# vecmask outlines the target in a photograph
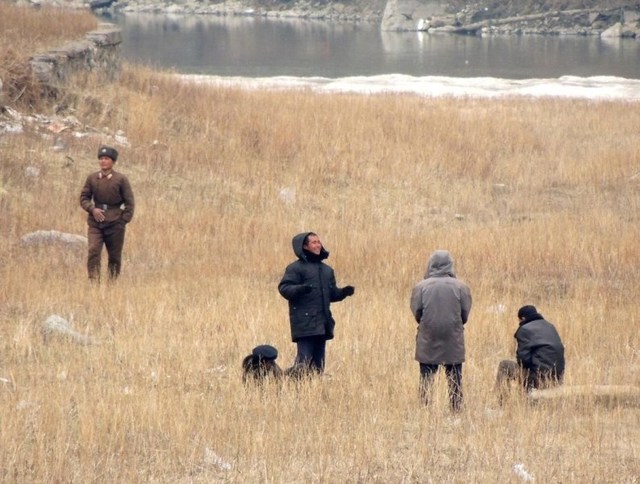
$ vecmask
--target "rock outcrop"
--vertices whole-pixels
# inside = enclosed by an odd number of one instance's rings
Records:
[[[91,8],[100,12],[149,13],[188,15],[247,16],[273,18],[294,18],[315,20],[357,22],[363,21],[380,23],[381,31],[422,31],[432,33],[451,33],[471,35],[511,34],[572,35],[601,35],[608,38],[631,38],[640,39],[640,4],[634,0],[566,0],[560,3],[551,0],[498,2],[489,0],[354,0],[282,0],[278,1],[254,0],[69,0],[63,6],[70,8]],[[59,5],[58,0],[30,0],[36,5],[46,4]]]
[[[39,246],[58,245],[74,247],[77,246],[86,247],[87,243],[87,238],[84,236],[76,234],[66,233],[54,230],[41,230],[39,231],[32,232],[21,237],[21,242],[23,246],[30,247]]]
[[[181,15],[199,14],[204,15],[231,16],[244,16],[274,18],[294,18],[316,20],[355,22],[379,22],[387,0],[347,0],[343,2],[320,0],[299,0],[276,2],[265,2],[258,0],[230,0],[205,2],[196,0],[175,0],[171,2],[161,2],[154,0],[130,0],[126,2],[116,2],[110,7],[114,12],[137,13],[161,13]]]
[[[602,35],[609,38],[614,37],[640,38],[640,8],[637,3],[628,2],[627,6],[623,6],[624,2],[603,4],[589,8],[556,10],[547,10],[532,12],[526,9],[519,10],[493,6],[488,2],[468,2],[462,9],[454,9],[451,5],[432,0],[388,0],[381,22],[381,31],[424,31],[432,33],[451,33],[471,35],[511,34],[582,35]]]
[[[442,2],[430,0],[388,0],[383,15],[381,22],[381,30],[386,31],[427,31],[432,28],[441,27],[445,25],[449,25],[455,22],[455,15],[447,15],[447,10],[445,6]]]
[[[120,47],[122,40],[120,30],[112,25],[106,23],[100,24],[99,29],[88,33],[82,41],[69,43],[60,48],[54,49],[30,58],[31,69],[39,83],[49,91],[55,92],[64,85],[68,78],[74,73],[80,71],[101,71],[107,80],[115,80],[119,74],[120,66]]]
[[[74,329],[69,321],[55,314],[51,314],[43,323],[41,328],[43,337],[45,343],[49,343],[53,336],[58,336],[80,345],[85,346],[96,344],[95,340],[89,336],[81,333]]]

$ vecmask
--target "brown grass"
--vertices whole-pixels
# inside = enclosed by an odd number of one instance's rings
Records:
[[[640,112],[635,104],[556,100],[434,100],[402,95],[373,96],[254,92],[191,85],[145,69],[127,66],[119,84],[75,86],[95,103],[72,106],[84,123],[99,128],[83,139],[62,131],[68,150],[53,152],[54,138],[33,134],[0,137],[0,405],[0,481],[22,482],[519,482],[513,466],[520,464],[539,482],[636,482],[640,466],[638,408],[586,406],[567,400],[564,405],[534,408],[515,398],[500,410],[491,389],[498,360],[512,356],[517,307],[532,302],[558,327],[568,349],[567,385],[640,384],[638,313],[633,297],[639,286],[640,147],[636,141]],[[330,252],[339,283],[356,285],[356,296],[334,306],[338,334],[328,346],[327,377],[296,386],[243,389],[239,363],[254,345],[268,342],[280,348],[280,365],[289,366],[296,351],[289,338],[286,302],[276,292],[285,265],[293,259],[290,237],[302,230],[318,231]],[[448,414],[445,381],[437,379],[435,406],[424,410],[417,400],[418,366],[413,359],[415,327],[407,305],[411,287],[422,277],[428,255],[437,248],[448,248],[456,259],[459,277],[470,285],[475,301],[467,331],[467,359],[463,372],[467,408],[458,417]],[[129,176],[137,196],[137,213],[128,230],[123,273],[118,283],[92,286],[86,280],[84,252],[57,247],[26,248],[19,245],[20,236],[42,228],[84,234],[85,217],[77,201],[86,174],[96,169],[95,148],[122,129],[132,145],[121,149],[117,168]],[[39,325],[53,312],[73,321],[75,328],[98,339],[101,344],[84,348],[57,338],[44,345]],[[295,189],[295,202],[286,204],[278,195],[283,188]],[[26,176],[27,166],[40,167],[40,177]]]
[[[97,19],[87,10],[76,11],[48,6],[36,9],[24,6],[20,7],[7,0],[0,0],[0,78],[2,85],[0,92],[0,102],[13,103],[19,101],[20,105],[25,107],[37,105],[40,90],[27,65],[31,56],[67,42],[82,39],[87,32],[97,27]],[[4,101],[1,97],[4,90]]]
[[[8,0],[0,0],[0,28],[3,50],[10,47],[22,56],[27,56],[44,49],[48,49],[63,42],[81,39],[89,31],[97,27],[98,20],[87,10],[72,10],[46,6],[37,9],[17,6]]]

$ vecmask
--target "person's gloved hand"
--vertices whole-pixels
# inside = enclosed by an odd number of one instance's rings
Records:
[[[342,290],[344,296],[346,297],[351,296],[355,293],[355,289],[354,287],[349,285],[350,286],[345,286]]]
[[[306,294],[310,293],[313,289],[314,288],[310,285],[305,284],[303,287],[302,294]]]

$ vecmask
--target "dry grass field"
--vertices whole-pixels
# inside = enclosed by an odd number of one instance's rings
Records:
[[[498,360],[513,356],[517,308],[532,303],[559,328],[567,349],[566,385],[640,385],[640,313],[635,297],[640,286],[640,143],[640,110],[637,104],[558,100],[425,99],[413,96],[318,95],[304,92],[251,92],[192,85],[137,66],[126,66],[119,83],[104,85],[97,80],[73,87],[77,103],[68,111],[87,125],[85,138],[43,130],[0,136],[0,482],[408,482],[575,482],[638,483],[640,474],[640,408],[586,404],[568,399],[555,405],[530,405],[515,396],[501,409],[492,390]],[[273,343],[280,351],[279,364],[290,366],[296,347],[290,342],[286,301],[276,291],[285,266],[292,261],[291,236],[305,230],[317,231],[330,253],[339,285],[354,284],[355,296],[333,306],[337,336],[327,347],[327,376],[305,382],[245,389],[241,381],[240,361],[257,343]],[[438,376],[433,406],[424,409],[417,400],[418,364],[413,360],[415,325],[408,307],[410,290],[423,276],[428,255],[440,247],[453,253],[459,277],[469,284],[475,301],[466,330],[467,359],[463,371],[466,409],[458,415],[449,414],[445,380]],[[92,286],[86,278],[85,251],[62,246],[23,247],[19,237],[39,229],[85,234],[86,222],[77,198],[87,173],[97,169],[96,148],[121,129],[129,140],[115,168],[128,175],[136,195],[136,215],[128,228],[121,279]],[[85,347],[58,336],[44,341],[40,326],[51,313],[69,319],[76,329],[97,342]],[[51,149],[62,139],[65,151]]]
[[[36,104],[38,100],[35,94],[33,75],[25,68],[29,57],[37,52],[59,46],[63,43],[82,39],[87,31],[95,29],[98,23],[96,18],[88,11],[77,11],[45,6],[41,8],[19,8],[9,0],[0,0],[0,103],[8,103],[18,100],[26,104]]]
[[[59,43],[83,38],[87,31],[94,29],[98,23],[97,19],[87,10],[77,11],[45,6],[41,8],[17,8],[11,1],[3,0],[0,3],[0,37],[1,41],[0,45],[3,49],[8,48],[20,54],[26,54],[35,52],[43,48],[51,48]]]

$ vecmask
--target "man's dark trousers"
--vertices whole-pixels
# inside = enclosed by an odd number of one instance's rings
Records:
[[[106,247],[108,256],[108,271],[110,280],[118,277],[121,267],[122,252],[124,244],[126,225],[123,221],[119,220],[109,224],[89,225],[88,230],[88,256],[87,265],[89,278],[93,280],[100,280],[101,254],[103,245]]]

